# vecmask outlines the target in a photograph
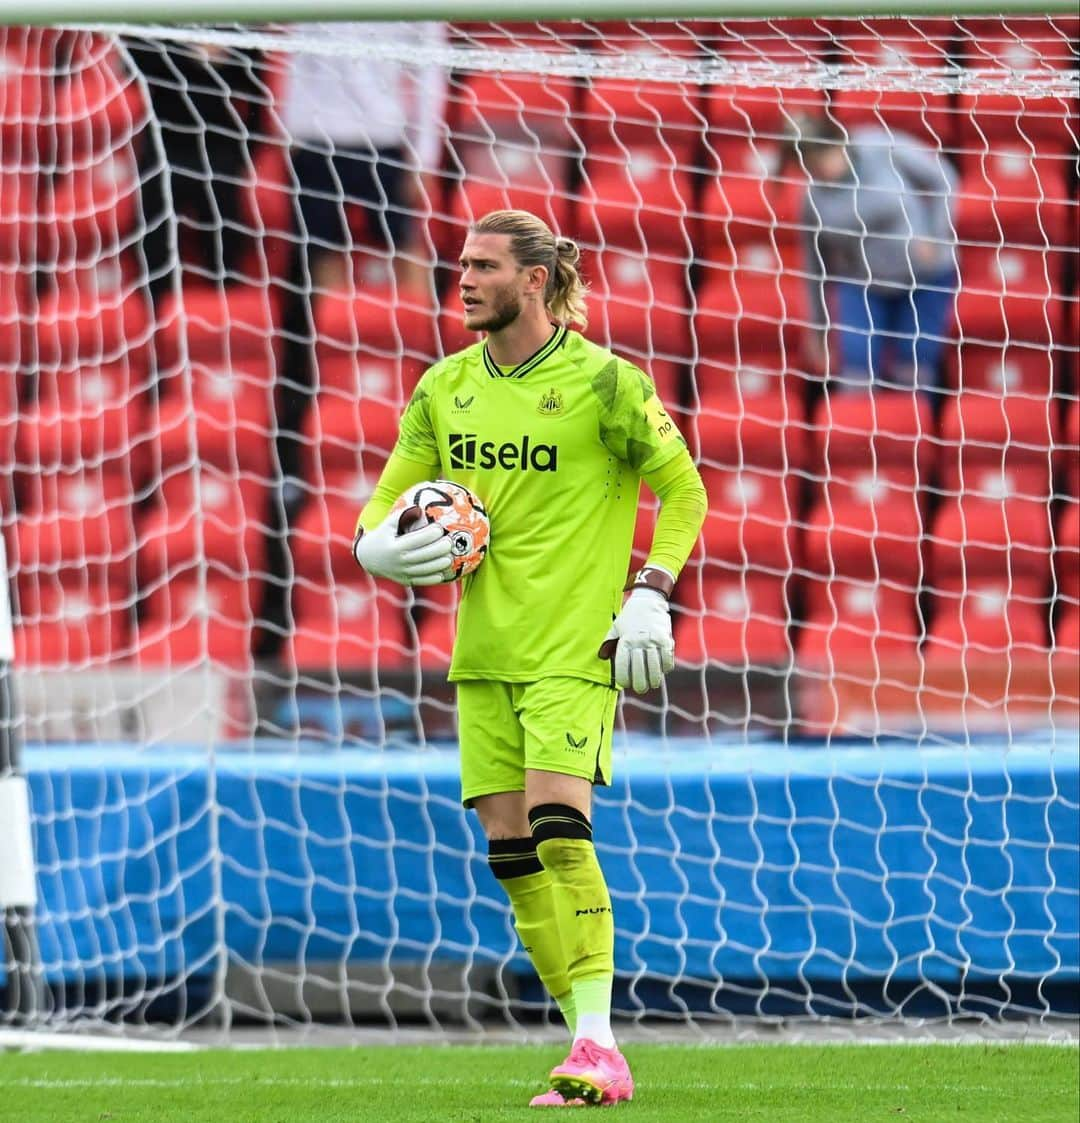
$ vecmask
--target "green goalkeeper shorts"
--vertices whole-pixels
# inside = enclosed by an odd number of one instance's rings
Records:
[[[462,788],[462,801],[467,807],[479,796],[525,789],[525,771],[531,769],[580,777],[605,786],[611,779],[612,735],[618,691],[606,685],[570,677],[551,677],[528,683],[481,680],[462,680],[457,682]]]

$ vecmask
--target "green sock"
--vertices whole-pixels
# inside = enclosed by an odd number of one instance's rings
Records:
[[[574,1000],[559,928],[550,874],[545,869],[537,873],[500,880],[510,900],[519,937],[542,983],[558,1004],[572,1034],[576,1022]]]
[[[566,968],[574,998],[577,1036],[587,1036],[608,1048],[615,1043],[610,1028],[611,991],[614,975],[614,922],[609,892],[592,842],[584,839],[556,838],[543,841],[537,845],[538,856],[551,877],[558,921],[566,957]]]
[[[572,988],[563,994],[554,996],[571,1035],[575,1035],[577,1022],[575,993]]]

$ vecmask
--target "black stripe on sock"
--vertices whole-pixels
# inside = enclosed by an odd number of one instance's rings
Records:
[[[491,870],[496,879],[505,880],[542,872],[543,867],[536,854],[536,844],[532,836],[515,839],[502,839],[490,840],[488,846],[488,859]]]
[[[555,804],[546,804],[534,807],[528,814],[534,843],[538,845],[543,842],[554,839],[581,839],[592,842],[592,829],[589,819],[581,812],[567,805]]]

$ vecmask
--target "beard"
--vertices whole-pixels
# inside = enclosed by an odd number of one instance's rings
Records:
[[[474,322],[467,325],[469,330],[491,333],[499,331],[513,323],[520,316],[522,309],[521,302],[515,293],[511,289],[505,288],[495,292],[490,299],[491,309],[486,319],[478,323]]]

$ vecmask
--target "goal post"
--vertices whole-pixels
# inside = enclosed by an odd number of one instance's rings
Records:
[[[1080,971],[1080,764],[1080,270],[1077,265],[1079,20],[1066,4],[915,4],[877,16],[874,4],[684,4],[662,21],[640,3],[525,6],[512,24],[485,5],[383,4],[95,3],[89,10],[47,0],[0,33],[0,526],[9,564],[18,713],[0,719],[25,747],[20,762],[0,745],[0,905],[27,936],[2,964],[0,1024],[180,1033],[205,1019],[233,1022],[541,1027],[555,1012],[527,966],[474,819],[459,807],[454,694],[446,681],[456,590],[409,590],[364,578],[349,556],[354,520],[391,448],[403,406],[425,367],[474,340],[462,329],[454,266],[471,219],[499,206],[525,206],[580,242],[591,292],[588,334],[648,372],[685,436],[709,490],[709,518],[673,602],[677,665],[661,692],[621,702],[612,787],[596,791],[596,842],[614,897],[618,1014],[649,1027],[862,1018],[992,1022],[1066,1014]],[[868,210],[887,195],[892,225],[849,257],[827,258],[837,219],[815,187],[812,148],[843,143]],[[644,560],[657,503],[643,491],[634,550]],[[912,279],[859,283],[875,253]]]

